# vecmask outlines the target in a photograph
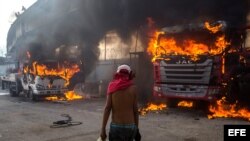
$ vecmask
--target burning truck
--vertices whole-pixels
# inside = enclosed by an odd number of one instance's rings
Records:
[[[11,96],[18,96],[22,92],[30,99],[34,101],[38,99],[38,97],[52,96],[61,97],[65,97],[65,95],[67,99],[70,99],[69,95],[72,95],[72,91],[68,91],[70,90],[68,87],[71,79],[75,73],[79,72],[79,67],[77,64],[68,62],[60,62],[53,60],[44,60],[46,61],[38,62],[36,61],[31,63],[27,62],[22,64],[20,64],[19,72],[15,73],[11,73],[9,78],[7,82],[9,83],[9,91]],[[49,99],[50,101],[54,98],[50,97]]]
[[[167,104],[169,107],[176,106],[180,100],[192,100],[199,101],[210,103],[215,101],[224,96],[233,102],[240,100],[244,103],[250,103],[250,97],[248,92],[250,84],[250,49],[244,46],[246,28],[238,28],[230,27],[230,25],[224,21],[218,21],[213,23],[208,22],[197,24],[182,25],[164,28],[160,31],[155,31],[152,33],[153,37],[149,42],[148,52],[153,56],[152,60],[154,69],[154,79],[153,96],[162,99],[167,99]]]
[[[35,101],[40,97],[46,97],[47,100],[67,100],[80,99],[84,97],[76,93],[75,90],[75,86],[79,84],[83,84],[85,80],[83,72],[83,64],[81,60],[75,52],[79,50],[78,46],[74,46],[62,47],[55,49],[55,53],[51,51],[52,55],[48,56],[41,56],[41,52],[37,52],[36,46],[32,46],[31,48],[26,51],[26,55],[22,58],[17,61],[15,67],[15,72],[10,73],[6,79],[2,79],[2,85],[9,89],[10,96],[18,96],[21,94],[23,94],[31,100]],[[69,49],[69,53],[65,54],[66,53]]]

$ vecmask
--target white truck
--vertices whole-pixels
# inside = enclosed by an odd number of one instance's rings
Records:
[[[39,75],[35,73],[25,72],[24,71],[17,73],[12,73],[2,78],[2,85],[6,86],[3,88],[9,88],[9,92],[11,96],[18,96],[22,93],[31,100],[35,101],[38,97],[47,96],[64,96],[64,93],[68,91],[66,84],[66,80],[59,76],[53,75]]]

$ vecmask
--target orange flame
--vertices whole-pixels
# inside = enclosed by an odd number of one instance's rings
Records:
[[[210,22],[205,22],[204,25],[204,27],[208,30],[213,33],[216,33],[221,29],[222,25],[223,24],[220,24],[216,26],[212,26],[208,23]]]
[[[82,96],[77,94],[73,91],[69,91],[65,93],[65,95],[68,101],[69,100],[81,99],[84,97]]]
[[[65,64],[57,64],[58,66],[53,68],[49,68],[44,64],[40,64],[37,62],[33,62],[32,64],[32,68],[29,68],[28,66],[24,68],[24,73],[26,73],[28,72],[35,75],[44,76],[52,75],[53,76],[58,76],[66,80],[66,87],[69,83],[69,79],[77,72],[81,70],[77,64],[72,64],[65,62],[63,63]]]
[[[157,105],[152,103],[148,103],[150,104],[147,104],[147,107],[139,109],[140,116],[141,115],[146,115],[146,113],[148,113],[150,111],[158,111],[163,110],[167,108],[166,104],[161,104]]]
[[[225,74],[225,59],[223,55],[222,62],[222,66],[221,70],[222,74]]]
[[[199,60],[198,56],[201,55],[211,54],[212,55],[217,55],[223,53],[224,50],[230,43],[226,41],[225,36],[226,35],[223,35],[219,36],[213,44],[207,45],[203,43],[194,40],[188,39],[184,39],[182,43],[177,44],[177,40],[175,38],[171,37],[161,36],[161,38],[158,37],[161,35],[166,34],[168,33],[161,32],[156,30],[152,33],[149,33],[151,37],[149,41],[147,51],[153,58],[152,57],[152,62],[153,62],[157,59],[168,59],[160,56],[167,55],[185,55],[190,56],[193,61]]]
[[[57,63],[57,65],[58,66],[52,66],[54,67],[50,68],[44,64],[41,64],[37,62],[33,62],[31,67],[29,66],[24,67],[24,73],[30,73],[35,75],[44,76],[58,76],[66,80],[65,86],[67,86],[69,83],[70,78],[77,72],[81,70],[80,69],[78,65],[76,64],[65,62],[63,64]],[[60,97],[54,96],[44,98],[47,100],[67,100],[82,99],[83,97],[73,92],[75,91],[69,91],[64,94],[66,98],[67,99]],[[52,84],[48,84],[48,87],[51,88],[52,86]],[[56,65],[56,64],[52,64],[55,65]]]
[[[65,98],[63,97],[59,97],[55,96],[47,97],[45,99],[50,101],[63,100],[69,100],[67,101],[72,100],[83,99],[84,97],[75,93],[74,91],[69,91],[65,93],[64,92]]]
[[[165,51],[161,50],[158,49],[162,49],[158,47],[158,44],[157,39],[159,35],[165,33],[163,32],[155,31],[152,36],[152,37],[149,42],[147,50],[149,54],[151,54],[153,57],[152,61],[155,61],[156,58],[159,58],[161,53],[159,52],[163,51],[164,54],[164,52]]]
[[[180,101],[178,104],[179,107],[190,107],[188,108],[193,107],[193,102],[189,101]]]
[[[215,106],[210,105],[209,110],[212,114],[208,115],[209,120],[210,119],[218,117],[221,118],[231,117],[232,118],[240,118],[245,119],[249,121],[250,121],[250,111],[246,108],[237,108],[237,103],[231,105],[226,102],[226,98],[224,96],[223,98],[217,101]]]

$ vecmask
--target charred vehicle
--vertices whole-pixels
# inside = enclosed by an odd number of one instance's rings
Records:
[[[8,82],[9,84],[9,91],[11,96],[18,96],[21,92],[25,94],[26,96],[32,100],[37,100],[38,97],[45,96],[64,96],[64,92],[65,93],[69,90],[68,86],[70,79],[75,73],[79,71],[79,69],[77,65],[72,63],[60,63],[56,61],[42,61],[44,62],[39,62],[25,63],[20,65],[20,71],[16,73],[12,73],[10,74],[10,78]]]
[[[239,32],[239,28],[230,28],[225,21],[219,21],[212,23],[204,22],[206,23],[183,25],[170,27],[166,27],[159,31],[154,32],[154,38],[150,40],[148,52],[154,56],[152,60],[154,69],[154,83],[153,94],[155,97],[167,99],[167,104],[170,106],[175,106],[179,100],[189,100],[212,102],[223,96],[227,96],[229,99],[236,100],[242,99],[244,101],[247,96],[249,98],[249,94],[246,94],[246,90],[250,85],[250,66],[249,62],[250,56],[250,50],[244,47],[244,32]]]

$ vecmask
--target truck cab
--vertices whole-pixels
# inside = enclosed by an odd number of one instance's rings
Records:
[[[151,44],[156,46],[149,46],[153,55],[154,81],[153,95],[158,98],[167,99],[167,105],[172,106],[179,100],[187,100],[207,102],[214,102],[222,97],[226,97],[227,101],[234,103],[239,100],[243,104],[249,105],[250,100],[249,96],[250,84],[250,65],[249,61],[250,55],[250,48],[245,46],[245,31],[239,31],[239,28],[231,27],[224,21],[220,21],[213,23],[193,24],[170,27],[163,28],[157,35]]]
[[[207,103],[215,101],[222,94],[223,88],[222,80],[224,71],[224,57],[223,52],[229,44],[224,35],[224,31],[226,27],[226,23],[222,21],[210,24],[206,24],[202,23],[198,24],[181,25],[162,28],[162,30],[157,32],[157,35],[151,44],[156,46],[150,48],[154,58],[152,59],[154,70],[154,81],[153,96],[159,98],[167,100],[168,107],[176,105],[178,101],[183,100],[201,101]],[[204,27],[207,25],[209,26],[208,28]],[[214,30],[218,27],[217,31]]]
[[[35,100],[36,98],[41,96],[62,95],[66,92],[67,92],[66,82],[67,81],[62,78],[58,76],[42,76],[30,74],[24,74],[21,79],[21,83],[22,85],[23,91],[27,93],[27,95],[30,99]]]
[[[54,61],[44,61],[42,62],[36,62],[30,63],[32,64],[26,63],[22,64],[22,67],[20,72],[15,74],[12,82],[11,83],[9,90],[10,90],[10,95],[13,96],[17,96],[21,93],[23,93],[29,98],[32,100],[37,100],[38,97],[51,96],[64,96],[64,93],[68,91],[67,84],[66,75],[67,77],[66,69],[61,69],[59,70],[58,66],[58,62]]]

